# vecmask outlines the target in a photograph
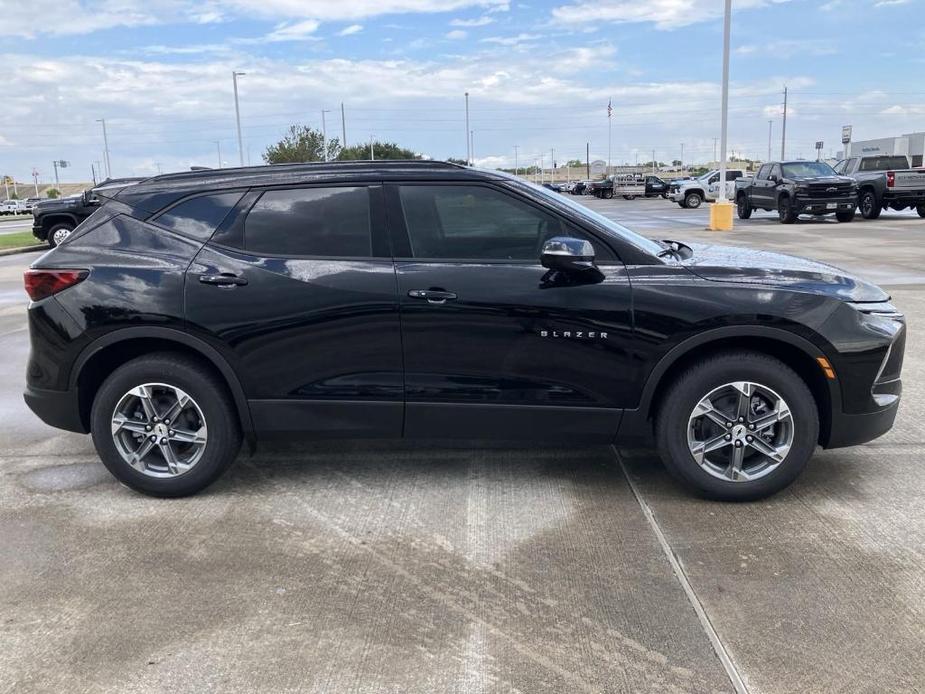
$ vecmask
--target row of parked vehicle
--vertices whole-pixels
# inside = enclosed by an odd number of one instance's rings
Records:
[[[21,215],[30,214],[35,206],[42,198],[34,197],[22,200],[18,199],[8,199],[0,202],[0,215]]]
[[[630,200],[640,197],[660,197],[665,198],[670,184],[656,175],[619,174],[598,180],[593,180],[569,182],[563,186],[558,186],[546,184],[545,186],[563,192],[575,195],[592,195],[604,199],[610,199],[616,196],[621,196],[625,199]]]

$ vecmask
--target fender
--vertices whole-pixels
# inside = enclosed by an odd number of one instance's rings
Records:
[[[56,223],[59,221],[67,220],[77,225],[78,221],[76,217],[73,213],[65,212],[49,212],[40,216],[36,221],[40,221],[43,227],[47,220],[52,220],[52,223]]]
[[[75,361],[70,373],[69,384],[71,388],[76,388],[79,375],[88,360],[105,348],[124,341],[141,338],[156,338],[176,342],[192,349],[211,363],[222,375],[229,387],[241,422],[242,431],[252,451],[255,444],[255,434],[249,406],[242,386],[236,374],[223,355],[210,345],[201,339],[176,329],[156,326],[140,326],[119,329],[102,336],[86,346]]]

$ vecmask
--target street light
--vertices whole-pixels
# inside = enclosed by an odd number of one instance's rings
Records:
[[[234,100],[237,132],[240,166],[244,167],[244,155],[242,139],[237,82],[237,77],[246,75],[246,73],[237,71],[233,71],[233,80]]]
[[[732,214],[732,204],[728,202],[726,194],[726,174],[728,110],[729,74],[729,64],[731,21],[731,0],[725,0],[723,35],[722,95],[721,118],[721,131],[718,191],[717,202],[710,206],[710,230],[732,230],[733,225]]]
[[[106,167],[106,173],[107,179],[111,177],[111,173],[110,154],[108,144],[108,140],[105,119],[97,119],[97,122],[101,122],[104,142],[104,159]]]
[[[53,163],[55,178],[56,187],[59,186],[58,168],[67,168],[70,164],[70,162],[63,160],[54,160]]]
[[[322,141],[323,157],[323,161],[328,162],[328,156],[326,134],[326,125],[325,114],[331,111],[322,109],[321,113],[322,119]]]

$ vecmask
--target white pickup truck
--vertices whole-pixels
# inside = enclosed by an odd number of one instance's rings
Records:
[[[8,199],[0,203],[0,215],[8,215],[25,214],[26,211],[24,201],[13,199]]]
[[[854,157],[838,162],[834,168],[838,173],[854,178],[858,184],[858,206],[864,219],[876,219],[884,209],[901,210],[914,207],[921,217],[925,218],[925,169],[910,169],[908,158],[904,155],[875,155],[877,156]]]
[[[674,202],[685,208],[699,208],[704,201],[712,202],[717,199],[719,191],[719,180],[720,174],[719,170],[713,170],[695,179],[687,180],[671,184],[667,197]],[[735,180],[750,176],[745,170],[728,168],[726,172],[726,196],[728,200],[734,200],[735,194]]]

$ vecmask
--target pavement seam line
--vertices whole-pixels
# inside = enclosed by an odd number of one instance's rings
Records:
[[[627,481],[631,491],[656,538],[688,600],[695,612],[716,654],[728,676],[737,694],[750,694],[748,689],[732,658],[730,653],[717,632],[692,586],[680,561],[672,549],[654,514],[632,479],[616,446],[610,445],[615,457]]]

